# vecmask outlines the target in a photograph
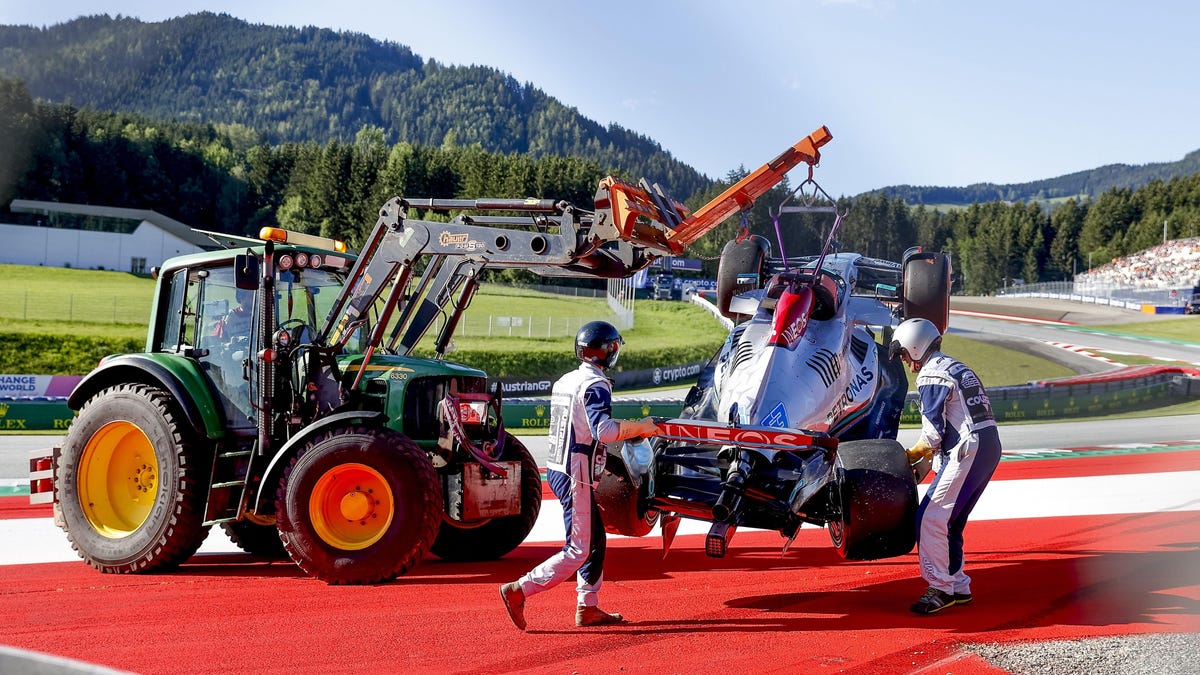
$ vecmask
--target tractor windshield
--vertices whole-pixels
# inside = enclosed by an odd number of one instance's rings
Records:
[[[332,310],[344,283],[345,274],[325,269],[294,268],[278,273],[276,285],[278,326],[283,327],[301,327],[308,335],[297,335],[303,343],[311,340]],[[346,343],[343,350],[347,353],[361,353],[365,347],[364,337],[369,331],[369,324],[358,331]]]

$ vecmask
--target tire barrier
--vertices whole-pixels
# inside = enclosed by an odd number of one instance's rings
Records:
[[[989,395],[998,422],[1018,422],[1100,415],[1158,407],[1200,398],[1200,369],[1170,366],[1132,366],[1105,373],[1034,382],[1027,385],[989,388]],[[64,433],[74,417],[64,398],[0,398],[0,431],[18,432],[55,431]],[[502,402],[505,427],[514,430],[546,429],[549,425],[549,401],[547,397],[508,397]],[[676,418],[682,409],[682,397],[649,397],[613,400],[613,415],[618,418],[637,419],[648,416]],[[920,423],[916,392],[910,392],[901,419],[902,423]],[[703,364],[699,363],[657,370],[661,380],[665,371],[674,375]],[[653,371],[640,371],[639,377],[653,377]],[[689,381],[685,376],[662,383]]]

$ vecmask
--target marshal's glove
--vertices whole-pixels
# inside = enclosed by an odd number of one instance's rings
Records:
[[[934,450],[921,439],[914,446],[906,451],[907,457],[913,472],[916,482],[920,483],[931,470]]]
[[[646,438],[658,436],[661,432],[656,423],[649,417],[639,421],[627,420],[620,422],[619,440],[623,440],[633,438]]]

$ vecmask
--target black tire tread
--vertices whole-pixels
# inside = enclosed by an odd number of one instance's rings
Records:
[[[734,319],[743,315],[729,313],[729,307],[732,297],[751,290],[758,285],[737,284],[737,278],[739,274],[754,273],[761,276],[769,248],[769,242],[761,236],[754,235],[741,241],[730,241],[723,248],[718,266],[717,281],[717,308],[724,317]]]
[[[903,290],[904,318],[923,318],[932,322],[943,334],[947,328],[948,320],[951,264],[949,258],[943,253],[926,253],[917,255],[907,260],[904,269]]]
[[[849,510],[849,522],[845,523],[844,540],[838,550],[844,559],[870,560],[907,554],[916,544],[915,523],[917,504],[916,485],[902,445],[890,439],[869,439],[839,444],[836,464],[839,475],[839,492],[849,503],[840,507]],[[890,498],[891,504],[885,503],[884,498]]]
[[[596,501],[605,530],[609,533],[633,537],[640,537],[649,533],[658,521],[659,512],[645,508],[647,488],[643,485],[640,489],[633,484],[628,469],[620,456],[610,453],[595,492]]]
[[[279,535],[278,529],[273,525],[263,525],[243,520],[243,521],[221,523],[221,528],[235,545],[240,549],[251,554],[273,559],[287,559],[288,554]]]

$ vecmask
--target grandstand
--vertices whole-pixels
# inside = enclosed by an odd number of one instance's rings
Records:
[[[1150,248],[1110,262],[1075,276],[1076,288],[1082,292],[1098,287],[1102,288],[1121,287],[1137,289],[1157,289],[1190,287],[1200,282],[1200,237],[1168,241]]]
[[[1200,237],[1169,241],[1091,269],[1076,276],[1074,281],[1037,283],[1008,288],[997,294],[1020,297],[1046,297],[1117,306],[1150,313],[1182,313],[1194,287],[1200,286]]]

